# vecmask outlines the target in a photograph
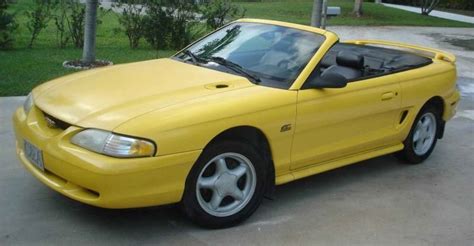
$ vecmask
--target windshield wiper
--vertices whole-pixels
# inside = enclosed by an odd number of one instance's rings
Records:
[[[198,65],[201,63],[207,63],[208,61],[204,59],[199,57],[189,50],[184,50],[183,53],[191,58],[193,64]]]
[[[251,74],[244,69],[243,67],[238,64],[221,57],[211,57],[210,61],[214,62],[218,64],[226,67],[236,72],[245,76],[257,84],[261,82],[261,79],[255,75]]]

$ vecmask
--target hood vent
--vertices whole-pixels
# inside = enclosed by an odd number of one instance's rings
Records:
[[[215,85],[215,87],[216,89],[220,89],[230,87],[228,85],[224,84],[219,84]]]
[[[231,85],[224,83],[212,83],[214,84],[209,84],[205,86],[205,88],[213,90],[216,89],[223,89],[231,87]]]

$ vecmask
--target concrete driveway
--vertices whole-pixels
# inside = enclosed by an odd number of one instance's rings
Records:
[[[152,244],[179,245],[355,245],[473,245],[474,239],[474,76],[472,69],[474,61],[474,51],[453,45],[449,38],[465,39],[474,38],[473,29],[384,27],[379,28],[345,27],[331,28],[341,34],[343,39],[359,37],[405,41],[446,49],[458,55],[459,83],[463,93],[463,100],[460,106],[458,116],[447,125],[445,138],[440,141],[431,157],[424,164],[412,166],[401,164],[390,156],[384,156],[294,182],[277,188],[275,201],[266,200],[253,216],[240,226],[223,230],[207,230],[196,227],[185,219],[175,206],[123,210],[109,210],[91,207],[71,200],[45,187],[22,168],[16,158],[10,118],[15,108],[22,104],[23,98],[0,98],[0,245],[54,244],[85,245],[93,244],[118,245]]]

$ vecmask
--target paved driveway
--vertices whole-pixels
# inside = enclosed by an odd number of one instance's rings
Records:
[[[223,230],[207,230],[196,227],[188,222],[174,206],[124,210],[110,210],[95,208],[75,202],[52,191],[37,181],[19,165],[14,153],[14,142],[11,130],[10,117],[14,109],[22,104],[23,98],[0,98],[0,245],[53,244],[85,245],[89,244],[122,245],[138,244],[191,245],[291,245],[295,244],[314,245],[472,245],[474,241],[474,122],[474,76],[472,69],[474,58],[473,52],[451,44],[447,38],[473,38],[473,29],[404,28],[354,28],[337,27],[332,29],[342,34],[343,39],[358,37],[399,40],[446,49],[456,53],[459,59],[459,82],[463,92],[463,100],[457,117],[448,124],[445,137],[438,145],[433,154],[424,164],[415,166],[403,165],[390,156],[384,156],[284,185],[277,188],[275,201],[265,200],[260,208],[250,219],[240,226]]]
[[[445,19],[454,20],[462,22],[470,23],[474,24],[474,17],[446,12],[442,11],[434,10],[429,13],[430,16],[433,16]],[[421,8],[417,7],[403,5],[393,4],[383,3],[384,6],[394,8],[400,9],[411,12],[417,13],[421,13]]]

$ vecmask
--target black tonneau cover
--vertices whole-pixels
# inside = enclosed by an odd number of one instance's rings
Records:
[[[411,53],[406,51],[365,45],[361,45],[341,43],[337,43],[330,49],[321,62],[321,66],[323,69],[336,64],[336,57],[339,51],[345,50],[356,53],[364,57],[364,66],[374,70],[379,70],[386,73],[413,68],[424,66],[432,63],[432,59]]]

